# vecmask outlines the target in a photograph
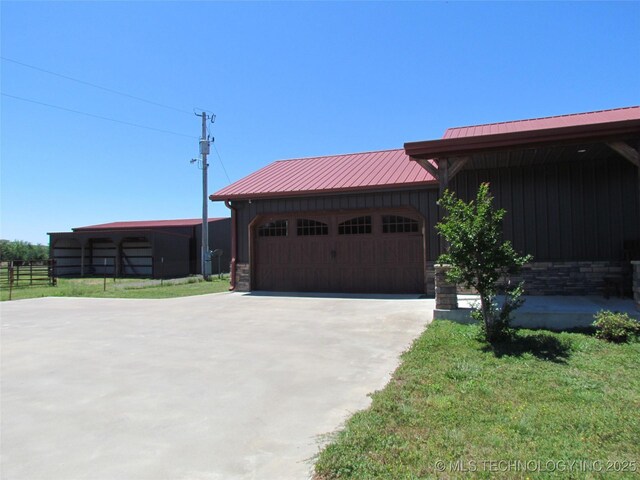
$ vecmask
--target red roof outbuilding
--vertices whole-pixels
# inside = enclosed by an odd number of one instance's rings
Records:
[[[133,221],[115,222],[73,228],[72,231],[76,232],[102,230],[129,230],[138,229],[159,228],[182,227],[191,227],[203,224],[202,223],[202,218],[197,219],[186,219],[164,220]],[[223,220],[220,218],[208,218],[209,222],[220,220]]]

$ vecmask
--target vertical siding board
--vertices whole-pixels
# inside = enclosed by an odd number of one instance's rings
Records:
[[[622,198],[621,203],[622,219],[638,219],[638,213],[637,208],[638,204],[637,200],[638,196],[637,188],[637,182],[624,182],[624,185],[621,191]],[[626,241],[640,239],[640,226],[638,222],[624,221],[623,238]],[[629,167],[623,167],[623,178],[639,175],[636,170],[630,164]]]
[[[621,219],[620,221],[621,208],[619,187],[617,187],[621,182],[620,164],[617,162],[613,162],[611,175],[609,184],[610,198],[612,206],[612,213],[610,221],[611,225],[611,233],[613,237],[611,248],[611,256],[622,256],[623,252],[621,229]]]
[[[551,233],[548,227],[548,200],[547,183],[550,176],[548,169],[536,168],[534,191],[535,195],[536,223],[535,227],[536,233],[536,244],[543,257],[548,260],[553,259],[553,255],[550,249],[550,243],[549,238]]]
[[[576,232],[578,232],[578,237],[577,249],[575,259],[579,259],[586,258],[586,249],[587,233],[585,221],[586,210],[585,209],[584,193],[585,185],[584,183],[585,179],[585,171],[584,164],[580,162],[578,169],[578,176],[579,182],[578,187],[576,190],[576,205],[578,209],[579,216],[576,222]]]
[[[373,208],[374,204],[374,196],[370,195],[367,195],[365,198],[365,205],[364,203],[365,208]]]
[[[495,206],[502,206],[502,198],[501,186],[499,180],[499,172],[497,168],[495,169],[491,169],[488,171],[488,175],[490,187],[491,192],[495,199]]]
[[[590,238],[592,238],[595,242],[594,254],[593,258],[597,260],[601,260],[602,243],[599,239],[600,227],[599,229],[598,206],[601,201],[601,192],[598,188],[598,184],[597,173],[592,162],[589,162],[588,167],[589,172],[588,177],[588,186],[586,189],[585,195],[589,198],[588,204],[588,215],[585,219],[589,222],[587,231]],[[588,194],[593,191],[592,195]]]
[[[552,229],[555,224],[558,229],[559,237],[553,247],[552,252],[554,260],[559,260],[564,257],[570,258],[571,254],[567,250],[567,235],[572,229],[572,223],[568,213],[569,202],[562,202],[560,192],[566,190],[568,187],[565,180],[565,170],[561,164],[554,163],[554,167],[555,171],[553,188],[551,190],[551,211],[549,217],[549,221]],[[570,189],[567,193],[567,197],[572,198]]]
[[[543,234],[546,240],[549,258],[554,260],[558,260],[562,259],[562,240],[565,233],[565,229],[560,217],[560,208],[558,196],[558,163],[550,164],[546,167],[546,180],[544,185],[545,199],[545,215],[546,219]]]
[[[540,253],[535,248],[535,201],[534,194],[532,190],[531,179],[531,168],[527,166],[523,169],[522,176],[523,183],[522,204],[523,232],[524,250],[525,252],[534,254],[538,260],[544,260],[540,257]]]
[[[615,240],[612,245],[612,250],[611,255],[614,257],[623,257],[623,250],[624,236],[622,227],[623,223],[621,217],[622,210],[621,189],[615,187],[622,184],[621,164],[613,159],[615,161],[609,161],[611,174],[610,183],[610,188],[612,205],[611,214],[611,225],[612,235]]]
[[[435,226],[438,221],[438,212],[439,208],[437,205],[438,194],[436,190],[430,190],[428,203],[429,211],[428,219],[429,243],[429,260],[434,261],[436,260],[439,254],[440,244],[440,238],[436,231]]]
[[[410,202],[409,202],[411,206],[419,210],[420,210],[420,192],[412,192],[410,195]]]
[[[246,234],[247,228],[249,221],[247,213],[246,203],[243,203],[238,206],[237,215],[238,213],[237,226],[237,233],[238,251],[237,253],[239,262],[248,262],[248,251],[246,243]]]
[[[529,253],[534,253],[532,252],[526,252],[526,247],[524,227],[526,219],[524,216],[524,194],[523,167],[513,169],[511,178],[514,198],[513,204],[514,226],[514,245],[518,251]]]
[[[515,229],[514,206],[514,202],[512,174],[512,169],[505,169],[506,175],[506,181],[508,185],[508,201],[507,205],[509,218],[509,230],[508,234],[511,241],[515,244],[516,233]]]
[[[604,200],[598,204],[602,220],[602,225],[605,230],[605,234],[602,238],[603,248],[603,258],[610,258],[613,250],[612,241],[612,220],[613,207],[611,199],[610,179],[611,177],[611,167],[606,161],[601,164],[604,166],[604,175],[598,175],[599,181],[603,188],[602,200]],[[602,167],[598,170],[602,170]]]

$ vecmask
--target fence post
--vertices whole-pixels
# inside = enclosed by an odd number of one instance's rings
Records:
[[[33,284],[33,261],[31,261],[29,262],[30,272],[30,286],[34,285]]]
[[[161,286],[163,286],[164,274],[164,257],[161,257]]]
[[[107,271],[107,260],[105,257],[104,262],[104,278],[103,287],[103,291],[106,291],[106,287]]]
[[[13,262],[9,262],[9,272],[8,270],[9,277],[9,300],[12,300],[12,293],[14,278],[14,271]]]
[[[53,286],[57,286],[57,282],[55,265],[56,261],[55,259],[50,259],[49,262],[49,280],[51,285]]]

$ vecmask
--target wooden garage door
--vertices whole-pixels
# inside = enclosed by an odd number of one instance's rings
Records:
[[[423,224],[417,215],[409,213],[377,211],[330,216],[312,215],[266,218],[256,224],[254,230],[254,288],[260,290],[281,291],[346,292],[373,293],[424,293],[424,253]]]

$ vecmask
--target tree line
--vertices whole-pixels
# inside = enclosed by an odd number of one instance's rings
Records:
[[[49,257],[49,248],[47,245],[37,244],[32,244],[26,241],[16,240],[12,241],[1,239],[0,242],[0,261],[5,262],[19,260],[24,260],[28,261],[37,260],[47,260]]]

